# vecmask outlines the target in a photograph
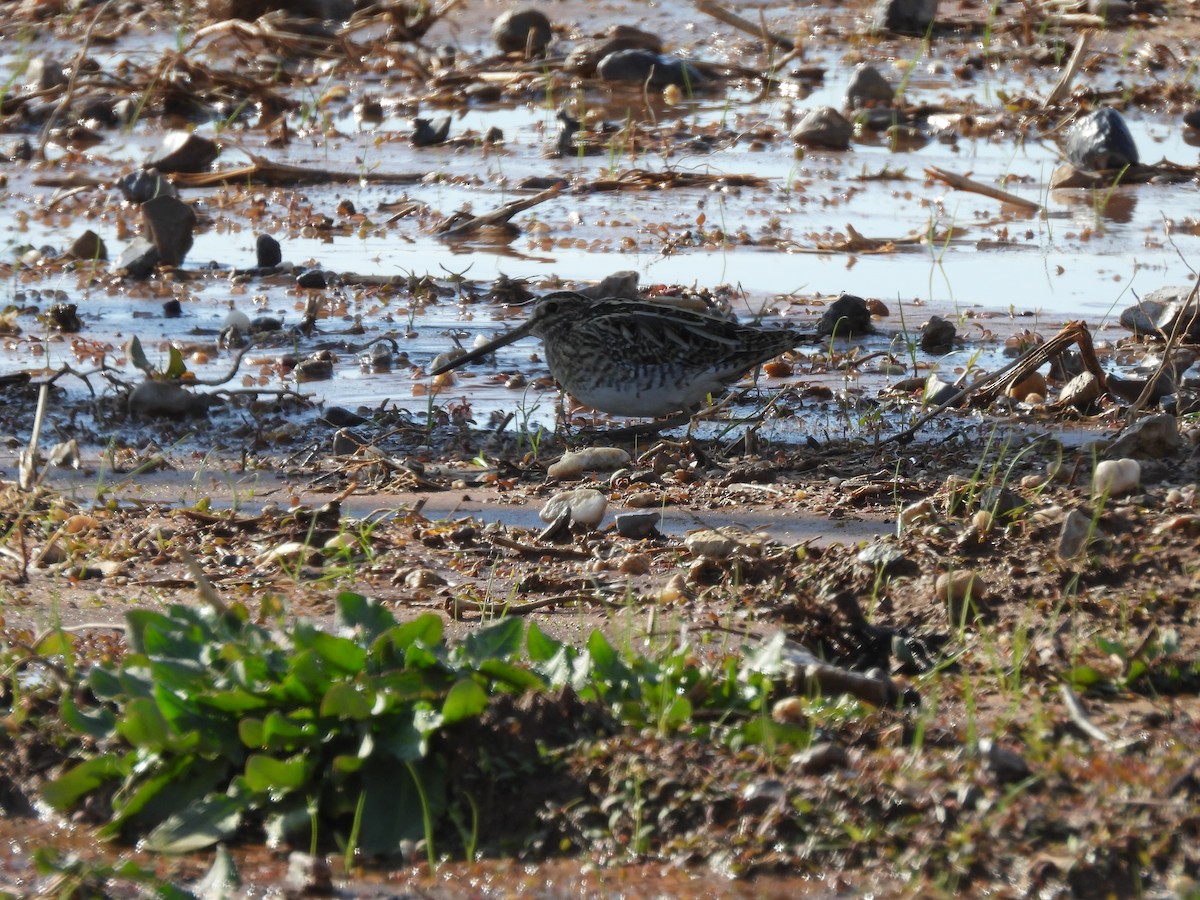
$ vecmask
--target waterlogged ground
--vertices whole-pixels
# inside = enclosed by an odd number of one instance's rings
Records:
[[[90,665],[119,666],[129,611],[211,603],[211,592],[283,636],[299,617],[334,631],[339,593],[357,591],[405,622],[432,613],[452,645],[507,616],[581,648],[596,629],[630,661],[650,660],[639,701],[600,702],[581,685],[489,711],[434,741],[432,759],[459,768],[432,869],[418,841],[396,855],[345,854],[351,816],[323,818],[318,851],[343,896],[1178,895],[1194,894],[1200,881],[1196,463],[1191,422],[1170,418],[1172,434],[1138,456],[1140,476],[1110,497],[1094,490],[1093,473],[1131,400],[1106,395],[1082,412],[1054,404],[1066,380],[1043,366],[1048,381],[917,425],[930,372],[945,382],[992,372],[1038,341],[1083,318],[1102,366],[1135,374],[1162,342],[1132,340],[1118,314],[1152,289],[1191,280],[1197,230],[1193,181],[1050,189],[1073,116],[1103,104],[1121,108],[1144,162],[1195,166],[1195,133],[1182,124],[1195,98],[1191,3],[1138,4],[1119,24],[1056,4],[942,4],[930,41],[872,32],[864,4],[738,5],[738,13],[796,42],[793,53],[681,3],[557,3],[545,59],[503,58],[487,30],[507,5],[466,0],[406,41],[364,9],[337,37],[302,38],[295,23],[235,24],[190,6],[186,15],[117,2],[72,13],[51,3],[9,3],[0,19],[4,583],[0,585],[8,735],[0,743],[0,891],[123,895],[196,881],[223,858],[210,847],[176,856],[136,849],[137,827],[99,844],[95,832],[123,801],[102,792],[57,812],[42,799],[46,781],[121,740],[82,738],[60,722],[60,679],[83,709],[96,699],[71,674]],[[770,324],[811,325],[842,290],[872,301],[876,334],[799,349],[737,389],[727,410],[698,425],[690,442],[617,437],[605,429],[625,423],[571,408],[569,431],[555,424],[557,396],[533,340],[435,385],[424,373],[456,337],[466,345],[521,320],[504,300],[631,270],[652,294],[710,304]],[[200,184],[176,177],[180,197],[197,215],[193,245],[180,265],[130,277],[118,258],[147,229],[114,184],[155,156],[166,132],[190,129],[221,144],[212,169],[255,170]],[[694,94],[580,80],[562,67],[563,56],[612,25],[632,25],[663,37],[667,51],[709,65],[715,84]],[[921,140],[859,131],[848,151],[798,150],[788,131],[806,109],[841,106],[852,72],[870,61],[920,111]],[[734,702],[718,713],[720,673],[741,678],[743,700],[760,676],[749,664],[780,629],[835,670],[826,679],[784,675],[756,711]],[[249,813],[225,839],[241,878],[235,896],[275,896],[309,837],[274,845]],[[131,412],[129,393],[149,369],[217,398],[207,416],[177,420]],[[602,492],[608,509],[598,528],[542,531],[541,505],[556,492],[586,485]],[[551,478],[546,468],[569,447],[617,444],[631,455],[617,470]],[[562,185],[510,221],[450,240],[438,228],[456,212],[479,215]],[[246,351],[221,335],[232,309],[283,324]],[[685,707],[650,708],[666,660],[683,658],[699,672],[677,688]],[[1084,28],[1095,28],[1066,100],[1041,110]],[[959,190],[928,173],[934,168],[1010,192],[1038,210]],[[918,328],[934,312],[957,325],[952,350],[925,351]],[[448,142],[412,145],[413,119],[450,116]],[[35,428],[41,452],[75,440],[16,487]],[[273,235],[285,266],[254,272],[256,236]],[[584,124],[572,152],[554,156],[561,110]],[[117,123],[80,115],[87,101],[128,101]],[[105,242],[108,259],[67,252],[86,230]],[[363,364],[372,341],[391,350],[390,366]],[[89,61],[58,79],[40,74],[78,55]],[[643,512],[655,527],[614,526],[614,516]],[[300,287],[304,269],[325,272],[325,286]],[[304,171],[270,178],[264,160]]]

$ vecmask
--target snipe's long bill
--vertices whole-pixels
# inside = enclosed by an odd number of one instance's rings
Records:
[[[528,321],[485,344],[432,370],[432,377],[474,361],[530,334],[543,339],[549,371],[564,391],[586,405],[603,412],[630,417],[655,417],[683,411],[691,413],[703,407],[709,395],[720,395],[750,369],[798,345],[816,340],[816,335],[786,328],[767,328],[740,324],[717,317],[652,302],[615,298],[595,300],[568,290],[549,294],[535,301]]]

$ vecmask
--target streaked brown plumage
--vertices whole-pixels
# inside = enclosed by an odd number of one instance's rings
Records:
[[[565,392],[594,409],[622,416],[653,417],[700,409],[710,395],[719,395],[752,368],[804,342],[813,341],[816,335],[785,328],[772,329],[740,324],[721,318],[648,301],[614,298],[594,300],[573,292],[560,290],[537,299],[526,322],[486,344],[438,367],[429,374],[437,375],[473,361],[530,334],[542,339],[550,372]]]

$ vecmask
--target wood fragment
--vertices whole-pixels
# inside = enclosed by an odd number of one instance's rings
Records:
[[[1059,684],[1059,692],[1067,709],[1071,723],[1087,737],[1099,743],[1106,744],[1111,743],[1111,738],[1088,718],[1086,711],[1072,689],[1067,684]]]
[[[717,3],[710,0],[697,0],[696,5],[697,10],[756,37],[760,37],[773,44],[789,51],[796,50],[795,42],[781,35],[771,32],[760,24],[752,22],[726,9]]]
[[[1000,189],[975,181],[964,176],[949,172],[938,167],[932,166],[925,169],[925,174],[930,178],[941,181],[956,189],[977,193],[1030,211],[1041,211],[1041,204]]]
[[[249,182],[276,186],[342,183],[417,184],[425,178],[426,173],[390,173],[366,170],[346,172],[291,165],[275,162],[243,149],[253,162],[247,165],[213,172],[189,173],[176,173],[172,179],[178,184],[194,187],[214,186],[229,182]]]
[[[1071,84],[1081,68],[1083,63],[1083,58],[1093,34],[1090,29],[1082,32],[1079,36],[1072,54],[1062,74],[1042,104],[1042,109],[1046,110],[1055,105],[1069,93]]]
[[[509,220],[517,214],[551,199],[561,193],[563,185],[556,185],[530,197],[522,198],[502,205],[486,213],[474,216],[461,211],[449,216],[435,226],[434,232],[445,238],[453,239],[464,238],[483,228],[491,228],[509,225]]]

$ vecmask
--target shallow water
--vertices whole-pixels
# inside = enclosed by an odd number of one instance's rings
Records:
[[[298,321],[303,298],[280,283],[228,284],[228,269],[252,265],[255,233],[272,231],[283,243],[285,260],[332,270],[384,276],[461,273],[482,286],[500,276],[530,279],[534,286],[595,281],[621,268],[638,271],[642,284],[736,285],[749,309],[772,304],[801,326],[820,315],[812,300],[844,291],[884,300],[893,315],[880,324],[888,333],[914,329],[933,310],[960,316],[960,334],[975,337],[966,319],[980,310],[1024,317],[1017,324],[1050,329],[1067,317],[1109,323],[1137,294],[1187,280],[1197,237],[1167,225],[1193,216],[1195,185],[1141,185],[1098,191],[1050,191],[1046,184],[1062,155],[1053,139],[1003,131],[914,149],[890,149],[880,137],[867,136],[846,153],[798,152],[789,139],[752,141],[765,126],[785,132],[788,119],[825,102],[838,107],[855,64],[871,58],[893,84],[904,82],[910,104],[972,99],[982,117],[1005,98],[1045,94],[1059,71],[999,56],[1012,48],[1012,34],[939,38],[923,49],[920,40],[869,41],[845,10],[775,7],[763,11],[768,22],[785,33],[808,32],[805,58],[792,63],[826,67],[825,81],[807,88],[792,83],[767,99],[734,82],[728,90],[672,106],[639,91],[590,90],[573,96],[559,81],[528,91],[518,101],[469,106],[454,115],[451,136],[504,129],[505,144],[486,153],[479,145],[415,149],[407,141],[408,111],[389,114],[373,127],[355,120],[350,105],[364,93],[402,100],[405,86],[327,66],[319,89],[346,85],[346,96],[322,107],[320,128],[303,128],[286,148],[264,147],[262,129],[199,127],[227,142],[221,165],[242,161],[235,144],[280,162],[346,171],[430,172],[422,184],[184,190],[182,196],[201,203],[214,225],[198,232],[186,268],[218,268],[186,286],[183,319],[167,320],[158,315],[162,296],[147,297],[141,285],[90,291],[68,273],[25,285],[13,277],[0,286],[0,304],[44,306],[47,289],[79,305],[89,339],[118,348],[137,333],[152,353],[168,344],[210,339],[232,306]],[[508,244],[438,239],[430,230],[434,221],[466,206],[478,212],[529,193],[515,187],[525,176],[561,176],[583,186],[620,169],[752,174],[769,180],[766,188],[677,189],[620,193],[566,193],[515,217],[522,232]],[[46,207],[54,189],[32,184],[48,172],[9,168],[0,245],[16,256],[24,245],[62,249],[85,227],[96,229],[116,258],[125,242],[118,236],[118,221],[138,221],[107,189],[83,193],[60,207],[19,221],[11,213]],[[769,67],[772,59],[746,50],[751,41],[693,12],[687,3],[607,3],[601,11],[572,1],[554,9],[556,20],[593,32],[601,23],[628,22],[674,37],[674,47],[708,60]],[[554,135],[554,108],[570,96],[617,126],[636,119],[675,129],[678,133],[718,135],[713,152],[624,151],[570,159],[543,159],[542,148]],[[414,364],[422,365],[449,345],[447,332],[460,329],[465,339],[499,330],[493,306],[447,302],[424,306],[410,321],[414,334],[399,338]],[[362,373],[351,354],[341,354],[335,380],[302,387],[337,405],[376,405],[386,399],[420,410],[425,403],[407,370],[384,376]],[[115,131],[77,167],[112,180],[146,157],[161,138],[159,122],[142,121],[128,135]],[[1176,114],[1131,111],[1127,119],[1145,160],[1197,161]],[[378,304],[370,291],[347,288],[346,312],[361,315],[367,335],[404,334],[410,317],[404,295]],[[902,246],[897,253],[849,254],[817,251],[818,243],[853,228],[869,238],[899,238],[955,228],[952,241]],[[979,195],[955,191],[923,177],[934,166],[996,185],[1046,205],[1043,213],[1028,214]],[[1139,65],[1129,44],[1099,55],[1103,63],[1077,80],[1102,91],[1152,78]],[[479,10],[438,26],[426,40],[478,58],[491,52]],[[367,219],[322,235],[295,225],[297,204],[343,224],[336,209],[343,199]],[[496,409],[513,410],[512,392],[469,381],[477,423]],[[0,354],[0,372],[41,363],[40,346],[10,340],[10,353]],[[389,222],[380,204],[411,200],[428,205],[429,213]],[[515,345],[501,354],[501,367],[525,366],[536,341]],[[954,76],[967,46],[985,62],[970,81]],[[192,360],[201,378],[226,371],[228,356],[215,357],[210,364]],[[20,66],[20,53],[0,53],[0,72]],[[95,53],[104,64],[132,51],[121,47]],[[246,217],[248,197],[263,201],[260,219]],[[549,402],[542,402],[532,420],[550,424]],[[344,316],[321,321],[326,332],[343,328]],[[903,178],[861,180],[885,170]],[[220,65],[223,43],[206,44]],[[26,336],[40,326],[22,316]],[[178,36],[168,30],[155,39],[172,43]],[[981,343],[985,366],[995,347]],[[892,342],[876,338],[870,349],[887,348]],[[422,109],[435,120],[447,111]]]

